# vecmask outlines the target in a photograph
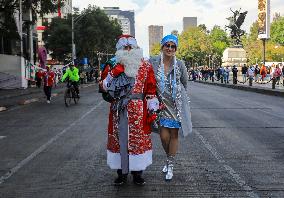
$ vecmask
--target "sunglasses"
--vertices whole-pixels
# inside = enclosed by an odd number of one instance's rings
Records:
[[[171,49],[169,48],[173,49],[176,49],[176,45],[167,44],[163,46],[167,47],[165,48]]]

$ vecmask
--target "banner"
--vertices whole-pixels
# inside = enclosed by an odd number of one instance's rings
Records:
[[[258,27],[259,25],[258,32],[258,38],[261,39],[269,39],[270,37],[270,0],[258,0]]]

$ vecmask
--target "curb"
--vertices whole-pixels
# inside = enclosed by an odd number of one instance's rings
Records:
[[[195,82],[204,84],[213,85],[224,87],[228,88],[237,89],[241,90],[254,92],[268,95],[284,97],[284,91],[276,90],[265,88],[250,87],[238,85],[228,84],[224,84],[216,83],[200,81],[195,81]]]
[[[25,105],[40,101],[40,98],[31,98],[33,99],[22,100],[17,103],[19,105]],[[60,90],[57,92],[52,94],[52,97],[57,97],[59,95],[64,93],[65,92],[65,88],[64,90]],[[95,85],[97,84],[90,84],[86,85],[81,87],[82,88],[87,88]],[[1,111],[5,111],[8,109],[5,107],[0,107],[0,113]]]

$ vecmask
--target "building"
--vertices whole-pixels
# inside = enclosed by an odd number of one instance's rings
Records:
[[[183,17],[183,31],[184,31],[189,28],[192,27],[197,27],[197,17]]]
[[[123,11],[118,8],[120,7],[104,7],[103,11],[111,18],[113,19],[117,19],[120,24],[122,28],[123,34],[127,34],[131,35],[135,37],[135,14],[133,10]]]
[[[58,13],[51,13],[43,16],[43,18],[42,18],[38,16],[37,26],[38,44],[40,46],[44,45],[43,39],[42,36],[43,33],[46,28],[46,27],[42,25],[45,23],[51,23],[52,19],[56,17],[58,17]],[[66,18],[68,14],[72,14],[72,0],[66,0],[63,7],[61,9],[61,16],[62,18]]]
[[[148,25],[149,39],[149,53],[150,55],[153,48],[156,43],[160,43],[161,39],[162,41],[163,35],[163,26],[154,25],[150,25],[149,27]]]

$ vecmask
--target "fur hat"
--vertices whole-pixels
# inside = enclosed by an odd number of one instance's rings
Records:
[[[133,48],[138,48],[137,42],[135,38],[133,36],[129,35],[121,35],[119,38],[119,39],[116,45],[116,49],[119,50],[123,49],[126,46],[131,46]]]
[[[161,41],[161,45],[164,46],[166,43],[171,42],[173,42],[178,48],[178,40],[177,36],[176,36],[172,34],[168,35],[167,35],[164,37],[163,38]]]

